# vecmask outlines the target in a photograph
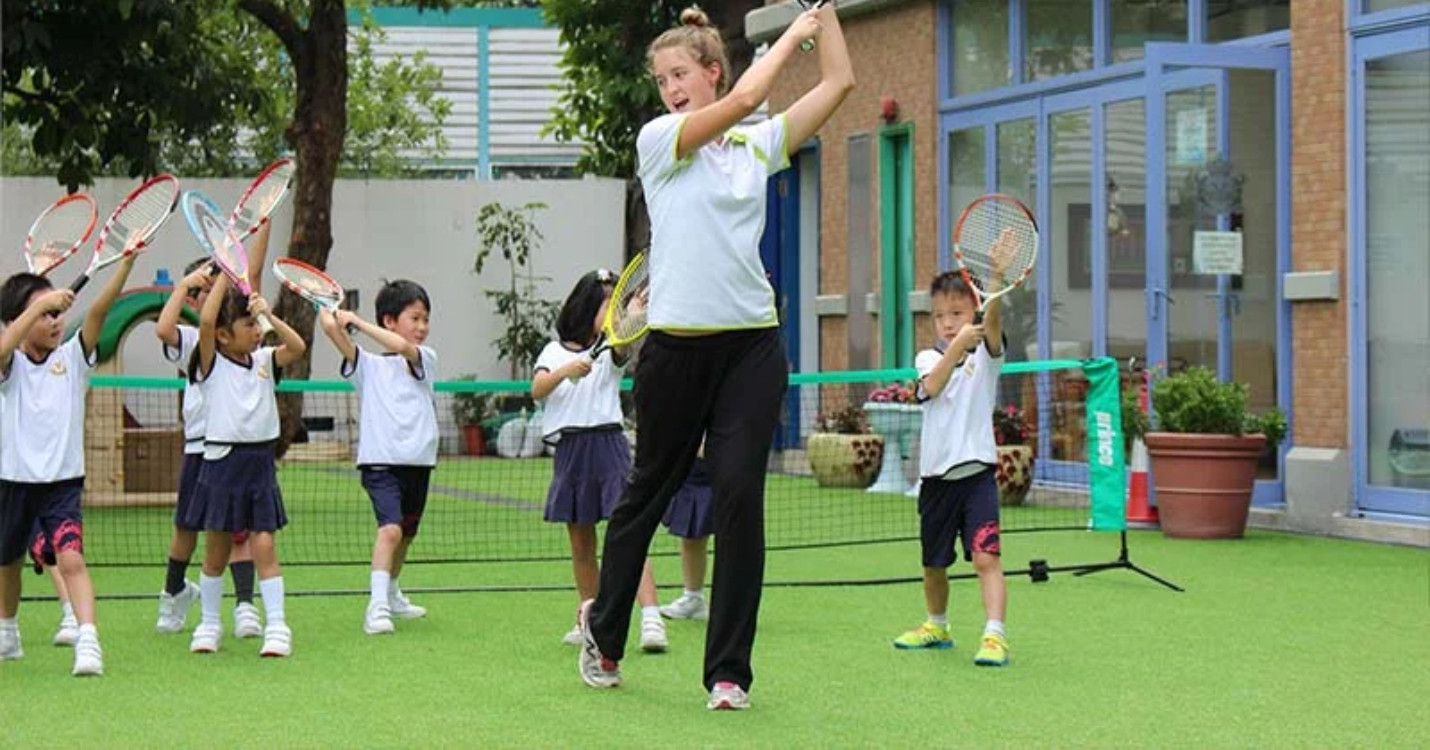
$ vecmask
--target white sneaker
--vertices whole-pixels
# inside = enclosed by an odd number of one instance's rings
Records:
[[[189,650],[194,653],[215,653],[219,650],[223,632],[221,624],[208,624],[202,623],[194,629]]]
[[[427,613],[426,608],[413,604],[400,589],[394,589],[389,591],[388,605],[391,617],[402,619],[415,619],[424,617]]]
[[[682,594],[679,598],[667,605],[660,607],[661,614],[669,619],[707,620],[708,612],[706,601],[703,596],[694,596],[687,594]]]
[[[563,636],[563,643],[566,645],[574,645],[578,646],[582,644],[582,638],[580,626],[577,624]]]
[[[81,634],[74,645],[75,653],[74,665],[72,671],[72,676],[97,676],[103,674],[103,657],[97,634]]]
[[[74,646],[79,638],[79,625],[75,616],[72,614],[63,616],[53,637],[52,642],[55,646]]]
[[[622,678],[618,663],[603,656],[589,629],[588,616],[590,607],[595,600],[586,600],[578,611],[578,626],[581,632],[582,644],[578,659],[578,670],[583,681],[592,688],[614,688],[620,686]]]
[[[365,633],[369,635],[392,634],[395,630],[389,605],[381,602],[370,602],[367,608],[363,628]]]
[[[156,631],[162,633],[178,633],[184,630],[188,611],[200,598],[199,588],[192,583],[186,580],[183,590],[175,595],[171,595],[166,592],[161,592],[160,598],[158,619],[156,623]]]
[[[718,682],[711,691],[707,704],[707,709],[714,710],[743,710],[748,709],[750,705],[749,698],[746,692],[736,684],[731,682]]]
[[[250,602],[243,602],[236,606],[234,612],[234,634],[236,638],[244,639],[257,637],[263,633],[258,608]]]
[[[642,618],[640,637],[640,644],[643,651],[649,653],[664,653],[668,648],[668,642],[665,623],[660,617]]]
[[[270,624],[265,628],[263,645],[260,652],[261,657],[288,657],[291,653],[291,646],[292,634],[290,628],[284,623]]]
[[[19,629],[17,622],[6,625],[0,625],[0,660],[16,660],[24,657]]]

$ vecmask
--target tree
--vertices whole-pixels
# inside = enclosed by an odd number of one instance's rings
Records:
[[[644,51],[657,36],[678,23],[680,12],[693,0],[543,0],[545,18],[560,29],[564,50],[561,62],[565,84],[546,131],[562,141],[581,141],[585,148],[576,168],[579,173],[621,178],[627,181],[626,226],[627,258],[649,244],[649,221],[640,182],[635,179],[635,140],[641,126],[665,110],[647,71]],[[760,0],[709,0],[700,4],[727,42],[732,82],[749,66],[754,49],[744,37],[744,15],[765,4]]]
[[[512,208],[493,201],[481,207],[477,219],[478,250],[473,265],[474,271],[480,275],[495,252],[499,253],[509,266],[509,283],[505,289],[486,290],[485,295],[493,301],[496,314],[506,320],[506,329],[493,343],[500,359],[508,360],[512,380],[530,371],[549,338],[560,310],[560,304],[538,297],[536,282],[551,279],[537,276],[531,271],[532,255],[544,238],[534,218],[535,212],[547,208],[546,204],[532,203]]]
[[[0,84],[18,105],[6,104],[6,116],[35,127],[32,143],[37,154],[59,159],[59,180],[73,189],[104,167],[121,160],[133,177],[157,172],[166,135],[188,144],[217,127],[233,126],[236,111],[260,111],[273,102],[255,75],[252,52],[265,30],[277,39],[294,81],[292,112],[285,133],[286,145],[296,153],[297,177],[293,195],[294,219],[288,255],[324,269],[332,245],[331,202],[348,128],[348,8],[345,0],[120,0],[98,3],[81,0],[7,0],[0,8],[3,54]],[[312,342],[314,314],[310,304],[284,291],[275,306],[276,313]],[[301,413],[301,399],[282,400],[283,446],[295,434]],[[457,0],[414,0],[410,4],[423,9],[451,7]],[[306,355],[285,373],[299,379],[310,373]]]

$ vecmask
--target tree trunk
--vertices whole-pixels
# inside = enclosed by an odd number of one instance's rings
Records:
[[[294,118],[286,134],[289,144],[296,150],[297,170],[292,233],[287,255],[323,270],[332,247],[332,194],[346,132],[347,62],[347,15],[343,0],[314,0],[307,28],[301,33],[294,56],[297,90]],[[309,376],[315,317],[311,303],[283,289],[274,308],[276,315],[296,330],[308,344],[308,352],[284,369],[284,379],[305,379]],[[278,450],[280,458],[298,433],[302,414],[302,394],[284,394],[278,402],[282,429]]]
[[[625,213],[626,261],[634,258],[636,254],[649,248],[650,242],[650,220],[644,196],[642,182],[637,178],[633,177],[626,180],[626,209]]]

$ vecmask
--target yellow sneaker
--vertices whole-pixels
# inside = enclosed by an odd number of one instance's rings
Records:
[[[927,620],[916,629],[904,633],[894,640],[894,647],[901,649],[950,649],[954,645],[947,628]]]
[[[982,644],[975,657],[974,664],[981,666],[993,666],[1000,667],[1009,665],[1008,646],[1005,637],[996,633],[985,633],[982,640]]]

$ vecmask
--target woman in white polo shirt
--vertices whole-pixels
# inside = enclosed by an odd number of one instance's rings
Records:
[[[606,533],[598,597],[582,606],[581,677],[592,687],[618,686],[632,606],[649,544],[669,503],[690,470],[704,435],[714,502],[714,530],[717,542],[704,668],[709,709],[747,708],[752,673],[750,665],[764,570],[764,485],[768,455],[787,383],[788,369],[772,289],[759,258],[768,177],[789,165],[789,154],[814,135],[855,85],[849,58],[832,4],[803,13],[731,89],[724,40],[698,7],[682,12],[681,25],[661,35],[648,50],[648,63],[668,113],[644,125],[638,137],[638,166],[651,216],[649,323],[652,331],[642,349],[636,375],[637,449],[632,477],[613,513]],[[737,126],[766,99],[777,76],[805,42],[816,42],[821,81],[786,111],[750,128]]]

